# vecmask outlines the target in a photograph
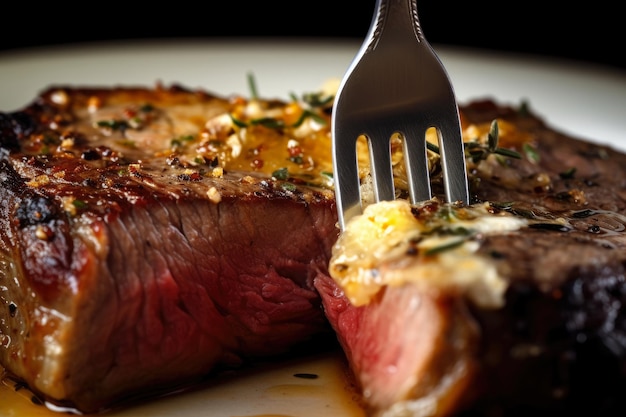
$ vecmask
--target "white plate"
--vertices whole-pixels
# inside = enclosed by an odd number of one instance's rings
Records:
[[[301,40],[277,41],[241,40],[154,41],[79,45],[73,46],[0,53],[0,111],[15,110],[29,102],[37,93],[50,84],[99,85],[124,84],[151,85],[158,81],[165,83],[180,83],[189,87],[200,87],[222,94],[248,94],[247,73],[254,73],[261,96],[287,98],[291,92],[299,93],[317,90],[327,79],[341,77],[360,46],[358,42]],[[626,73],[571,61],[553,60],[531,56],[506,55],[474,50],[434,46],[448,70],[460,102],[487,96],[513,104],[525,100],[553,126],[587,139],[614,144],[626,150]]]
[[[132,85],[153,86],[158,82],[166,84],[176,83],[192,88],[201,88],[220,94],[248,94],[247,74],[254,74],[260,95],[264,97],[288,98],[289,94],[315,91],[327,80],[341,77],[360,46],[358,42],[298,40],[241,40],[154,41],[80,45],[2,53],[0,57],[0,112],[17,110],[26,105],[42,90],[53,84],[92,86]],[[626,73],[565,61],[548,61],[536,57],[495,54],[483,51],[434,46],[447,68],[461,103],[485,97],[516,105],[525,100],[553,127],[583,138],[611,144],[626,151]],[[310,416],[363,417],[346,383],[345,370],[340,352],[332,352],[291,362],[260,372],[255,372],[189,393],[171,396],[113,414],[109,417],[130,417],[138,415],[154,417],[187,417],[205,415],[215,417],[251,416]],[[30,405],[26,399],[0,389],[0,416],[28,415],[56,416],[44,408]],[[318,379],[294,378],[295,373],[318,374]]]

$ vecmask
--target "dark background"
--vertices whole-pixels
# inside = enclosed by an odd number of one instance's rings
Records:
[[[23,48],[81,42],[155,38],[268,37],[352,38],[362,40],[369,28],[375,0],[265,1],[225,1],[221,2],[174,0],[163,2],[64,2],[9,2],[0,8],[0,51]],[[604,0],[589,2],[558,2],[529,0],[523,1],[435,1],[418,1],[420,19],[425,36],[433,44],[474,47],[490,50],[525,53],[597,64],[624,70],[625,37],[619,2]]]

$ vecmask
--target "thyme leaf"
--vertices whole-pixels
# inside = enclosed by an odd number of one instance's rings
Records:
[[[457,239],[427,249],[424,253],[425,256],[432,256],[438,254],[442,252],[456,248],[462,245],[467,239],[463,238],[459,238],[461,239]]]
[[[489,152],[493,153],[498,149],[499,133],[499,127],[497,121],[498,120],[493,120],[491,123],[490,129],[488,133],[488,148]]]
[[[527,143],[523,144],[523,149],[526,156],[529,160],[530,161],[534,163],[538,163],[540,159],[539,153],[537,151],[531,144]]]
[[[575,175],[576,171],[576,167],[572,167],[567,170],[563,172],[559,173],[560,178],[565,179],[573,179]]]
[[[499,138],[499,127],[496,119],[494,119],[491,124],[487,139],[487,144],[482,144],[477,141],[465,142],[464,145],[466,158],[476,163],[487,158],[491,154],[495,154],[516,159],[521,159],[521,155],[516,151],[498,146]],[[427,142],[427,149],[437,154],[440,154],[440,149],[437,145]]]
[[[285,180],[289,177],[288,170],[286,167],[282,167],[284,168],[280,168],[272,172],[272,177],[276,178],[278,180]]]
[[[256,80],[253,74],[248,72],[247,76],[248,86],[250,91],[250,95],[253,100],[255,100],[259,98],[257,87]]]

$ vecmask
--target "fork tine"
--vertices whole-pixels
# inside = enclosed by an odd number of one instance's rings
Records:
[[[332,152],[335,156],[333,159],[333,165],[335,189],[335,197],[339,218],[339,226],[343,230],[347,219],[361,212],[361,203],[360,182],[358,170],[358,162],[356,145],[356,141],[361,132],[349,128],[350,123],[344,123],[340,120],[333,120],[333,129]]]
[[[374,196],[377,202],[395,199],[395,192],[392,166],[390,157],[391,151],[391,136],[379,136],[375,137],[368,137],[368,141],[370,165],[370,170],[373,182]]]
[[[468,203],[469,195],[464,149],[458,111],[455,105],[450,114],[456,115],[457,123],[442,123],[437,128],[443,178],[445,192],[447,201]]]
[[[432,196],[428,166],[426,146],[426,129],[412,127],[405,130],[409,133],[403,134],[403,149],[411,202],[414,203],[430,199]]]
[[[338,90],[333,107],[332,121],[333,167],[335,175],[335,192],[341,230],[353,215],[361,213],[361,195],[357,151],[357,137],[367,135],[370,158],[370,170],[376,202],[395,199],[393,171],[391,156],[391,136],[396,132],[404,138],[403,150],[411,203],[432,199],[426,139],[426,131],[433,126],[437,130],[446,199],[450,202],[469,203],[469,197],[465,159],[458,109],[451,84],[443,65],[423,35],[417,16],[416,0],[377,0],[375,13],[367,37],[347,71]]]

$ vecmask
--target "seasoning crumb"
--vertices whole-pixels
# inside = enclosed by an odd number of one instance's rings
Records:
[[[67,196],[62,198],[63,206],[64,210],[69,214],[74,217],[77,213],[77,207],[75,203],[76,199],[75,197],[71,196]]]
[[[96,97],[97,96],[93,96],[88,99],[87,109],[88,108],[89,113],[93,113],[96,111],[100,108],[102,104],[100,98]]]
[[[67,138],[63,139],[60,145],[61,149],[70,149],[74,147],[75,142],[74,138]]]
[[[50,96],[51,100],[56,104],[62,105],[66,105],[69,101],[69,97],[66,91],[62,90],[57,90]]]
[[[253,184],[255,181],[253,177],[248,175],[245,176],[241,178],[241,182],[245,184]]]
[[[50,178],[47,175],[43,174],[45,175],[40,175],[25,183],[29,186],[32,187],[39,187],[47,184],[50,182]]]
[[[35,234],[37,238],[37,239],[46,241],[50,238],[50,234],[48,229],[45,227],[40,225],[36,227]]]
[[[212,187],[207,191],[207,195],[210,201],[217,204],[217,203],[221,202],[221,196],[220,192],[215,188],[217,187]]]
[[[223,177],[224,171],[222,167],[217,167],[213,168],[211,175],[215,178],[219,178]]]

